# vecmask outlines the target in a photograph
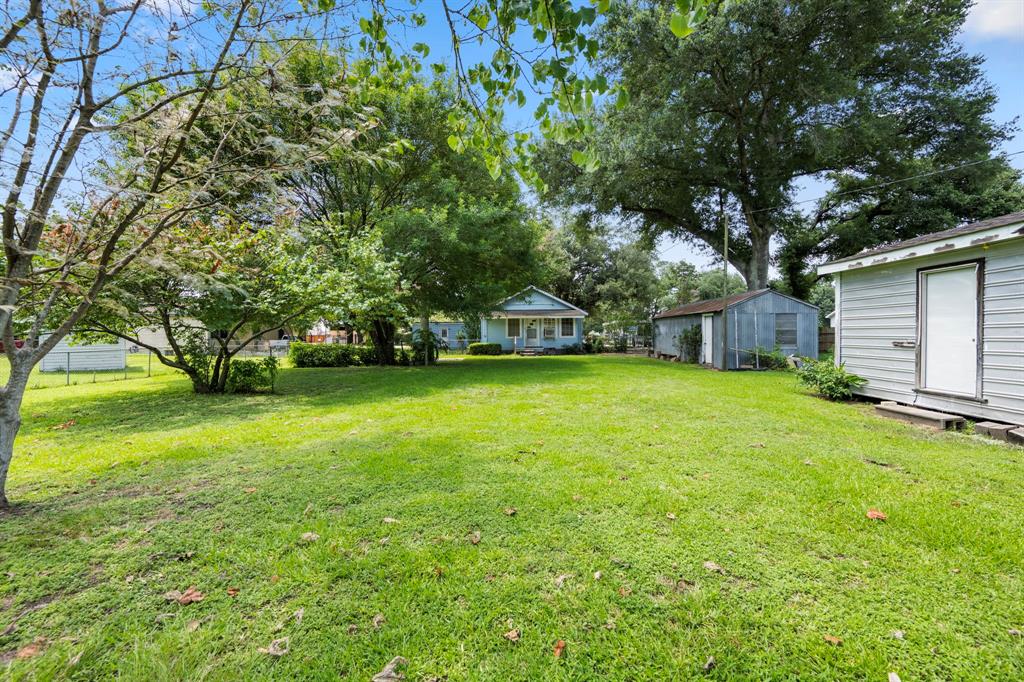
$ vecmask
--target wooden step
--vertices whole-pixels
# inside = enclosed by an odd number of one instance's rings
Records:
[[[890,401],[885,401],[876,406],[876,413],[886,417],[903,420],[908,422],[941,430],[961,428],[965,421],[963,417],[955,415],[903,405]]]

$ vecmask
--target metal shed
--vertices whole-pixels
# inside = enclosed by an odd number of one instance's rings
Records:
[[[868,380],[860,395],[936,410],[1016,424],[1024,424],[1024,210],[874,249],[819,266],[818,274],[833,276],[836,290],[836,361],[845,363],[846,369]]]
[[[127,345],[123,338],[108,344],[71,344],[68,338],[63,338],[43,357],[39,367],[41,372],[60,371],[86,371],[123,370],[126,366]],[[45,340],[49,335],[42,335],[41,340]]]
[[[755,349],[779,350],[788,355],[818,358],[818,307],[768,288],[685,305],[654,315],[654,353],[659,356],[680,356],[678,337],[688,328],[699,325],[703,331],[699,357],[683,359],[719,368],[723,368],[723,354],[728,347],[725,368],[730,369],[753,367],[758,363]],[[723,327],[723,310],[726,311],[726,323]]]

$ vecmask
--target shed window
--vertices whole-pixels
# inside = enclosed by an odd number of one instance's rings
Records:
[[[507,337],[511,338],[521,336],[521,325],[520,327],[521,319],[516,318],[506,320],[507,328]]]
[[[441,327],[440,332],[440,334],[441,338],[447,340],[449,337],[449,331],[448,327]]]
[[[562,318],[560,321],[560,333],[562,337],[571,337],[575,335],[575,331],[574,320],[571,318]]]
[[[797,313],[776,313],[775,318],[775,344],[779,346],[797,346]]]
[[[555,340],[555,320],[548,318],[543,320],[543,338],[546,340]]]

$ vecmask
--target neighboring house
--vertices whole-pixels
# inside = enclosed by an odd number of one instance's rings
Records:
[[[481,342],[500,343],[504,351],[557,352],[569,346],[583,343],[583,322],[588,313],[557,297],[534,286],[531,286],[502,301],[492,313],[481,317]]]
[[[836,292],[836,362],[845,363],[846,369],[867,379],[867,384],[856,392],[865,396],[1010,423],[1024,424],[1024,211],[865,251],[818,267],[819,275],[833,275]]]
[[[464,322],[445,319],[429,320],[429,328],[432,333],[446,342],[450,348],[457,349],[462,349],[466,347],[468,342],[466,336],[466,326]],[[417,322],[412,324],[411,330],[415,332],[419,330],[421,325]]]
[[[763,289],[689,304],[665,311],[654,316],[654,352],[656,356],[680,356],[679,336],[690,327],[700,326],[702,332],[698,358],[692,360],[717,368],[723,368],[723,353],[726,349],[727,370],[756,366],[759,360],[755,349],[778,350],[786,354],[817,359],[818,352],[818,307],[769,289]],[[723,309],[727,310],[727,319],[723,330]]]
[[[122,370],[126,367],[127,343],[119,338],[116,343],[69,343],[69,339],[66,337],[58,342],[53,349],[42,358],[39,368],[41,372],[60,371],[83,371]],[[40,340],[41,343],[49,335],[43,335]]]

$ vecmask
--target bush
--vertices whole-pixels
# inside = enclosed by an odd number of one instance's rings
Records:
[[[627,339],[624,335],[620,335],[614,339],[613,344],[614,352],[619,353],[626,353],[628,349]]]
[[[436,362],[439,356],[440,352],[448,353],[449,347],[448,342],[428,329],[426,330],[417,330],[412,333],[412,338],[411,345],[413,352],[411,361],[413,365],[424,365],[424,349],[426,349],[429,358],[427,363],[432,364]]]
[[[377,354],[373,346],[361,346],[342,344],[312,344],[301,342],[293,342],[290,348],[289,355],[294,366],[303,368],[312,367],[341,367],[377,364]]]
[[[471,343],[467,348],[467,355],[500,355],[502,351],[501,344],[497,343],[486,343],[479,342],[475,343]]]
[[[584,353],[583,347],[578,343],[571,344],[562,345],[561,350],[564,354],[571,355],[579,355]]]
[[[267,357],[260,359],[241,359],[231,361],[226,386],[227,393],[256,393],[264,390],[273,391],[278,365],[277,358]]]
[[[677,347],[681,354],[683,361],[693,363],[698,362],[702,337],[702,330],[700,324],[695,324],[682,332],[677,338]]]
[[[583,351],[586,353],[601,353],[605,352],[604,340],[600,337],[592,337],[585,340],[583,344]]]
[[[853,389],[858,388],[866,384],[866,379],[846,371],[844,365],[836,365],[830,362],[807,360],[803,367],[797,369],[797,376],[800,383],[816,390],[820,395],[831,400],[850,400],[853,395]]]
[[[755,357],[751,359],[758,363],[761,368],[772,369],[788,370],[790,366],[786,355],[777,347],[771,350],[761,347],[757,347],[750,353]]]

